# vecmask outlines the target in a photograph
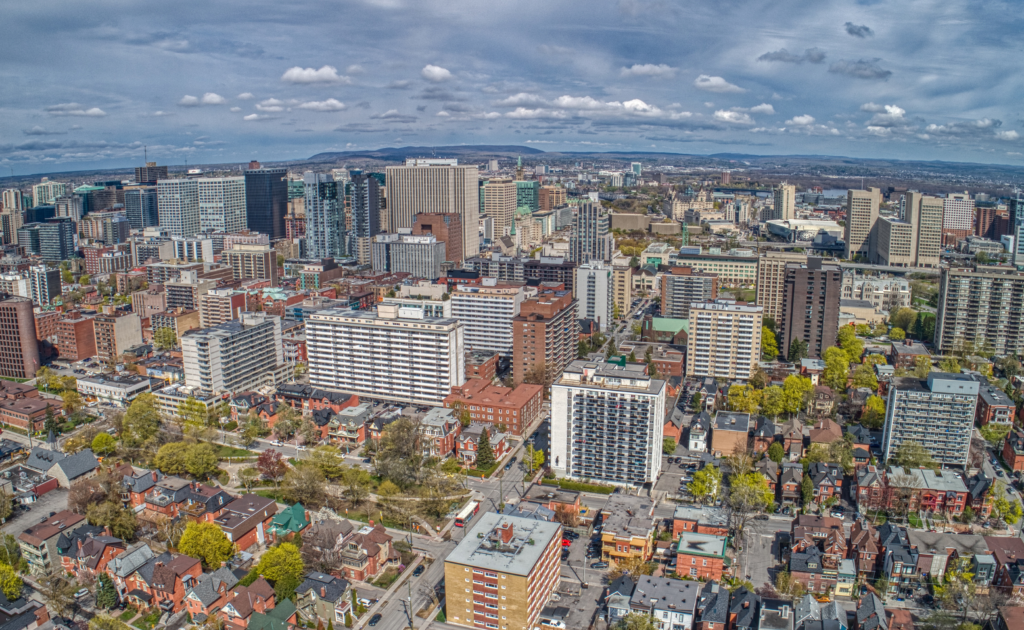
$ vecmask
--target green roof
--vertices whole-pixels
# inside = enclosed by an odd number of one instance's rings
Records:
[[[667,318],[652,318],[652,325],[654,330],[658,332],[670,332],[675,334],[681,331],[689,332],[689,322],[687,319]]]
[[[297,503],[279,512],[274,518],[269,529],[284,534],[291,532],[300,532],[308,526],[310,522],[306,517],[306,511],[301,503]]]
[[[288,623],[288,619],[296,612],[296,605],[289,599],[284,599],[268,612],[264,613],[252,612],[247,626],[248,630],[289,630],[292,626]]]

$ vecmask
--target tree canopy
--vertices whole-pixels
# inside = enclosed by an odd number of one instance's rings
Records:
[[[235,546],[219,526],[212,522],[194,521],[189,520],[178,544],[178,550],[185,555],[201,560],[205,566],[212,569],[219,568],[222,562],[231,558],[235,552]]]

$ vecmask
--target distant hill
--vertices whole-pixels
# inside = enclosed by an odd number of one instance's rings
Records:
[[[308,158],[307,162],[334,162],[343,160],[360,158],[387,161],[403,162],[406,158],[415,157],[455,157],[485,155],[493,157],[514,157],[520,155],[533,155],[545,152],[531,147],[508,145],[456,145],[431,147],[424,146],[416,147],[383,148],[373,150],[334,152],[321,153]]]

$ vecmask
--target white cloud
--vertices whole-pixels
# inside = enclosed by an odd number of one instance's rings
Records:
[[[579,97],[575,97],[567,95],[563,95],[555,99],[552,104],[558,107],[573,109],[601,109],[611,107],[620,106],[621,104],[617,102],[604,103],[589,96]]]
[[[875,126],[884,127],[897,125],[905,122],[905,118],[906,110],[896,105],[885,105],[866,123],[870,126]]]
[[[767,114],[775,114],[774,108],[771,104],[763,103],[749,109],[750,113]]]
[[[322,101],[312,101],[303,103],[297,106],[300,109],[322,112],[331,112],[344,110],[346,108],[345,104],[333,98]]]
[[[200,102],[200,99],[194,96],[190,95],[186,95],[178,101],[178,106],[188,107],[192,107],[199,106]]]
[[[253,113],[255,114],[250,114],[243,117],[243,120],[248,121],[257,121],[266,120],[274,117]]]
[[[501,114],[497,112],[488,112],[490,113],[485,113],[477,115],[476,117],[489,120],[494,119],[500,118]]]
[[[539,95],[521,92],[498,101],[496,104],[501,105],[515,106],[520,105],[539,105],[545,103],[545,99]]]
[[[786,121],[784,124],[788,126],[808,126],[814,124],[815,118],[809,115],[801,115],[795,116],[791,119]]]
[[[671,78],[675,76],[677,69],[665,64],[634,64],[633,66],[620,68],[620,77],[642,77],[665,78]]]
[[[874,126],[867,126],[866,129],[867,133],[880,137],[884,137],[891,134],[891,129],[886,127]]]
[[[263,101],[256,105],[256,109],[266,112],[280,112],[284,110],[284,103],[278,99],[270,98]]]
[[[346,68],[346,73],[351,74],[357,74],[365,72],[364,68],[358,64],[352,64]]]
[[[740,112],[728,110],[717,110],[714,114],[714,119],[724,122],[735,124],[753,124],[754,121],[748,114]]]
[[[506,114],[507,117],[519,119],[557,118],[565,118],[566,114],[563,112],[541,108],[531,109],[519,107],[513,111]]]
[[[235,107],[231,107],[229,111],[236,113],[241,111],[241,108],[236,106]]]
[[[446,111],[441,110],[443,111],[439,111],[436,115],[438,117],[450,117],[451,115]]]
[[[245,92],[245,93],[240,94],[236,97],[240,100],[249,100],[255,98],[253,94],[249,92]]]
[[[200,102],[204,105],[219,105],[224,104],[228,101],[225,98],[215,93],[209,92],[204,94]]]
[[[159,117],[170,116],[171,114],[167,112],[160,110],[158,110],[152,114],[152,116],[157,117]]]
[[[741,93],[747,91],[728,82],[722,77],[705,75],[700,75],[694,82],[694,86],[699,89],[712,92],[723,93]]]
[[[97,107],[86,109],[78,103],[65,103],[47,107],[46,110],[49,114],[56,116],[102,117],[106,116],[106,112]]]
[[[1004,130],[995,132],[996,138],[1001,140],[1012,141],[1018,140],[1020,136],[1018,132],[1014,130]]]
[[[427,64],[421,71],[421,75],[427,80],[433,82],[441,82],[446,81],[452,78],[452,75],[450,71],[444,68],[430,64]]]
[[[297,66],[290,68],[282,75],[281,80],[286,82],[298,84],[327,83],[351,83],[350,79],[344,75],[339,75],[336,68],[328,65],[324,65],[320,69],[308,68],[304,68]]]
[[[868,102],[860,106],[860,110],[862,111],[875,113],[884,111],[885,109],[884,105],[879,105],[872,102]]]

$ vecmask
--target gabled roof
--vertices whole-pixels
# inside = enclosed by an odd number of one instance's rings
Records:
[[[873,593],[869,593],[861,598],[856,611],[856,615],[857,625],[860,630],[887,630],[887,622],[885,610],[880,599]]]
[[[314,591],[316,597],[322,600],[331,602],[336,604],[344,595],[350,584],[344,579],[327,574],[318,572],[313,572],[306,575],[304,580],[296,590],[296,593],[301,596],[309,591]]]
[[[47,449],[41,446],[33,448],[28,459],[24,465],[29,468],[42,472],[46,472],[59,462],[67,457],[64,453]]]
[[[259,601],[269,602],[274,596],[274,589],[262,576],[246,587],[238,587],[234,589],[232,599],[225,605],[230,605],[238,614],[243,619],[248,617],[254,613],[254,604]]]
[[[209,607],[220,598],[220,590],[222,586],[228,591],[236,586],[239,580],[228,567],[220,567],[216,571],[202,574],[198,579],[197,584],[186,593],[186,597],[196,599],[205,607]]]
[[[723,624],[727,623],[729,614],[729,591],[715,581],[708,581],[703,587],[698,597],[697,608],[698,615],[694,622],[698,620],[702,623],[718,623]]]
[[[835,422],[829,418],[825,418],[810,431],[810,440],[811,444],[820,443],[830,444],[837,440],[842,439],[842,428]]]
[[[290,599],[286,599],[281,602],[276,604],[274,608],[266,613],[253,613],[250,618],[247,625],[247,630],[292,630],[291,626],[288,622],[289,618],[296,613],[296,608],[294,603]]]
[[[151,559],[153,558],[153,553],[149,546],[143,543],[127,549],[121,554],[112,559],[107,568],[114,573],[117,577],[125,578],[142,566]]]
[[[91,472],[97,469],[100,464],[89,447],[82,450],[61,460],[57,464],[69,481]]]
[[[730,616],[735,615],[735,627],[740,628],[753,628],[757,626],[757,621],[759,617],[759,611],[761,600],[760,596],[742,586],[733,592],[730,599],[729,608]]]
[[[865,426],[858,424],[848,424],[845,428],[845,432],[853,437],[854,443],[863,444],[870,444],[870,430]]]
[[[765,416],[757,416],[757,425],[754,433],[754,437],[769,438],[774,438],[777,433],[777,428],[775,424]]]
[[[755,466],[756,471],[761,473],[772,482],[777,482],[778,480],[779,464],[766,457],[761,460],[759,460]]]
[[[306,511],[301,503],[298,503],[286,508],[274,516],[270,527],[295,532],[300,532],[308,526],[310,522],[306,515]]]

